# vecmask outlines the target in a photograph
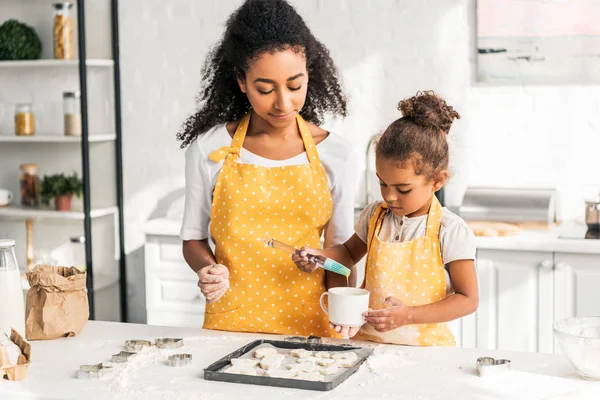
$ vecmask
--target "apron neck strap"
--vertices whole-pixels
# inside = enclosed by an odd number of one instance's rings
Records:
[[[321,165],[320,158],[313,138],[304,119],[297,113],[296,119],[300,134],[303,141],[304,147],[310,164],[315,165]],[[241,149],[249,126],[252,110],[249,110],[242,118],[235,131],[230,148],[229,153],[234,155],[235,159],[238,157]]]
[[[442,212],[442,208],[440,203],[435,195],[433,195],[433,199],[430,208],[427,218],[427,223],[426,236],[437,239],[438,238],[441,224]]]

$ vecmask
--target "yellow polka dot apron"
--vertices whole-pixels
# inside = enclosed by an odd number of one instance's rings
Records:
[[[273,237],[296,247],[307,246],[319,249],[321,234],[332,213],[332,201],[325,170],[322,165],[313,139],[303,119],[298,114],[297,121],[309,164],[277,167],[266,167],[239,162],[239,155],[249,125],[251,111],[240,120],[231,144],[210,154],[209,158],[216,163],[225,160],[214,189],[211,218],[211,234],[216,244],[215,253],[217,262],[226,266],[230,273],[230,287],[223,297],[213,304],[207,304],[203,328],[207,329],[301,335],[333,336],[335,332],[329,329],[327,316],[320,308],[319,299],[322,292],[326,291],[323,269],[319,269],[309,274],[298,269],[289,255],[268,247],[260,239],[264,237]]]
[[[382,301],[389,296],[393,296],[409,306],[416,306],[433,303],[442,300],[446,295],[446,279],[440,250],[439,231],[441,222],[442,208],[435,195],[427,217],[427,229],[424,237],[405,242],[397,243],[384,242],[378,238],[384,218],[389,211],[384,204],[378,207],[369,222],[365,288],[370,291],[370,308],[376,310],[386,308]],[[368,340],[383,343],[426,346],[455,346],[455,338],[445,323],[435,323],[403,326],[387,332],[379,332],[366,323],[355,337],[360,340]]]

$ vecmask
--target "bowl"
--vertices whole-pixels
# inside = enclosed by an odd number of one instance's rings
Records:
[[[555,337],[558,341],[564,354],[566,355],[577,371],[583,378],[593,380],[600,380],[600,317],[583,317],[581,318],[571,318],[555,321],[553,328]]]

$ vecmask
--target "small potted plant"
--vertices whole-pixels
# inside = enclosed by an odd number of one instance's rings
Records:
[[[56,211],[70,211],[71,209],[72,196],[75,195],[81,197],[83,185],[81,180],[76,173],[71,174],[73,175],[67,176],[63,174],[45,175],[41,184],[41,192],[40,194],[43,204],[48,206],[51,199],[54,199]]]

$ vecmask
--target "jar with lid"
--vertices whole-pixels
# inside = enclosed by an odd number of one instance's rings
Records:
[[[31,136],[35,134],[35,130],[34,113],[33,115],[31,104],[18,104],[15,108],[15,114],[14,118],[15,128],[15,134],[18,136]]]
[[[21,205],[29,207],[38,207],[40,203],[40,193],[41,185],[38,173],[38,164],[29,163],[20,165],[20,185]]]
[[[68,136],[81,136],[81,115],[80,92],[76,91],[70,91],[68,92],[63,92],[64,127],[64,133]]]
[[[8,239],[0,239],[0,331],[9,332],[11,328],[23,335],[25,334],[25,308],[22,285],[21,284],[21,274],[18,265],[15,253],[15,241]]]
[[[74,58],[73,29],[73,18],[71,15],[71,9],[74,3],[67,2],[53,3],[54,13],[53,27],[54,39],[54,58],[68,60]]]

